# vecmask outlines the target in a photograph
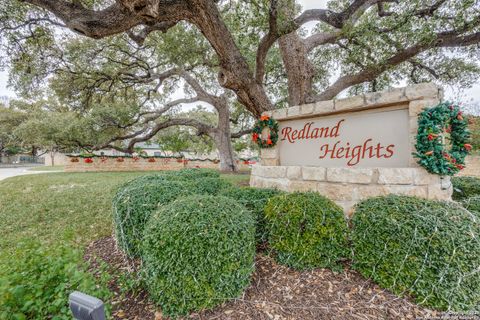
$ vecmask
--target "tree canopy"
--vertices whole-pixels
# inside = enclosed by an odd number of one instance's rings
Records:
[[[331,99],[348,88],[351,92],[374,91],[401,81],[418,82],[432,80],[442,83],[458,83],[464,86],[470,85],[478,73],[478,44],[480,40],[480,4],[475,0],[420,0],[402,1],[380,0],[331,0],[326,9],[301,10],[294,0],[255,0],[243,1],[193,0],[76,1],[30,0],[22,1],[10,0],[2,5],[1,14],[11,19],[2,19],[2,31],[7,34],[2,41],[15,53],[9,60],[18,68],[38,68],[44,70],[39,62],[30,67],[31,59],[37,59],[45,52],[24,53],[21,48],[37,42],[47,47],[63,28],[96,40],[124,33],[139,46],[143,46],[152,35],[176,36],[176,47],[170,43],[172,52],[181,52],[180,57],[188,55],[191,43],[184,34],[174,34],[179,25],[195,30],[198,43],[207,44],[204,51],[208,56],[213,51],[211,68],[216,71],[218,82],[223,88],[231,90],[239,102],[254,115],[273,108],[284,100],[291,105]],[[310,23],[317,23],[311,31],[305,28]],[[282,69],[277,69],[278,62],[282,62]],[[286,82],[280,78],[286,74]]]
[[[12,75],[19,92],[27,99],[35,99],[44,94],[59,102],[76,120],[81,121],[87,134],[79,135],[73,140],[78,146],[92,150],[107,148],[112,148],[129,153],[133,152],[136,144],[154,139],[162,131],[174,127],[179,130],[178,126],[189,126],[196,130],[182,130],[182,137],[188,132],[201,137],[203,142],[211,142],[203,137],[208,136],[220,152],[221,168],[225,170],[235,170],[235,161],[231,144],[231,138],[239,138],[248,132],[249,117],[235,101],[233,95],[218,85],[211,67],[215,63],[208,53],[208,45],[195,30],[186,26],[179,26],[171,30],[171,37],[151,37],[140,48],[126,36],[119,36],[97,41],[84,38],[70,39],[56,39],[47,47],[37,43],[30,44],[34,49],[27,52],[40,51],[48,56],[39,62],[33,55],[25,66],[20,60]],[[209,104],[215,112],[205,117],[206,113],[182,112],[182,107],[197,103]],[[183,54],[174,50],[175,39],[181,37],[189,41],[192,52]],[[48,118],[56,115],[61,123],[61,115],[48,114]],[[92,133],[98,139],[90,139],[88,132]],[[33,67],[37,72],[28,72]],[[230,126],[235,132],[231,133]]]
[[[25,114],[21,111],[17,110],[10,106],[5,106],[0,103],[0,157],[3,155],[8,155],[15,154],[22,151],[22,141],[14,131],[16,127],[23,122],[25,118]]]

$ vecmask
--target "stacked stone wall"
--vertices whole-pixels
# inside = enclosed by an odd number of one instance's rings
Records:
[[[151,162],[148,160],[154,158],[141,158],[134,160],[128,157],[123,158],[123,161],[117,161],[118,158],[109,157],[103,160],[99,157],[94,157],[92,163],[87,163],[84,158],[76,158],[79,162],[71,162],[72,158],[69,158],[65,165],[65,172],[105,172],[128,171],[151,171],[174,170],[178,170],[186,168],[202,168],[219,169],[219,163],[215,161],[205,160],[206,161],[194,160],[193,161],[174,158],[155,158],[155,162]],[[249,165],[245,164],[244,161],[237,161],[238,170],[245,171],[250,169]]]
[[[465,169],[459,172],[458,176],[467,176],[480,177],[480,155],[470,155],[472,156],[467,156],[466,161],[465,160],[466,165]]]
[[[333,200],[343,208],[347,214],[351,214],[354,205],[364,199],[376,196],[392,194],[410,195],[428,199],[441,200],[449,200],[453,189],[449,177],[442,178],[436,175],[429,174],[422,168],[363,168],[359,169],[345,168],[328,168],[301,166],[254,166],[252,172],[251,185],[263,188],[275,188],[286,191],[316,191]]]

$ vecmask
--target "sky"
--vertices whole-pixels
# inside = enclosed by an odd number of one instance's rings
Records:
[[[445,93],[445,99],[455,101],[461,101],[464,103],[475,103],[480,104],[480,79],[472,88],[462,91],[464,92],[459,93],[457,88],[448,87],[444,87]],[[11,98],[15,98],[15,94],[13,90],[7,86],[8,78],[8,70],[6,71],[0,71],[0,96],[6,96]],[[302,5],[304,9],[322,8],[326,8],[327,0],[297,0]]]

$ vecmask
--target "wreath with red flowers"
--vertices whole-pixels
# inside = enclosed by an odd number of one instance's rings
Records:
[[[262,148],[270,148],[276,145],[278,138],[278,134],[279,126],[277,121],[267,115],[263,115],[257,122],[253,130],[252,137],[252,141],[259,145],[261,149]],[[268,133],[267,137],[263,137],[262,132],[266,129],[264,128],[268,128]]]
[[[420,113],[418,120],[418,128],[415,157],[418,158],[418,163],[431,173],[441,175],[453,175],[457,173],[465,167],[465,158],[469,153],[472,147],[469,143],[470,135],[468,128],[468,122],[463,115],[458,105],[447,102],[443,102]]]

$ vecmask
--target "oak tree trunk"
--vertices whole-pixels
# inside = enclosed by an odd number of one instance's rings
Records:
[[[237,96],[238,101],[243,104],[246,108],[256,116],[260,116],[262,112],[274,109],[273,105],[268,97],[262,84],[257,82],[249,68],[247,61],[238,48],[230,31],[220,16],[217,5],[214,1],[191,0],[197,11],[190,21],[198,26],[199,29],[204,35],[218,55],[220,64],[220,71],[218,76],[220,85],[235,92]]]
[[[279,39],[279,45],[284,66],[287,74],[288,84],[288,102],[290,106],[300,105],[312,102],[312,85],[314,74],[314,67],[307,57],[307,50],[301,38],[297,35],[296,31],[284,36]]]
[[[237,171],[236,162],[232,145],[231,136],[230,125],[229,121],[230,115],[228,108],[224,108],[219,110],[218,125],[214,133],[213,139],[219,153],[220,163],[220,170],[227,172],[233,172]]]
[[[53,167],[55,164],[55,153],[54,149],[51,149],[50,153],[51,161],[51,166]]]

